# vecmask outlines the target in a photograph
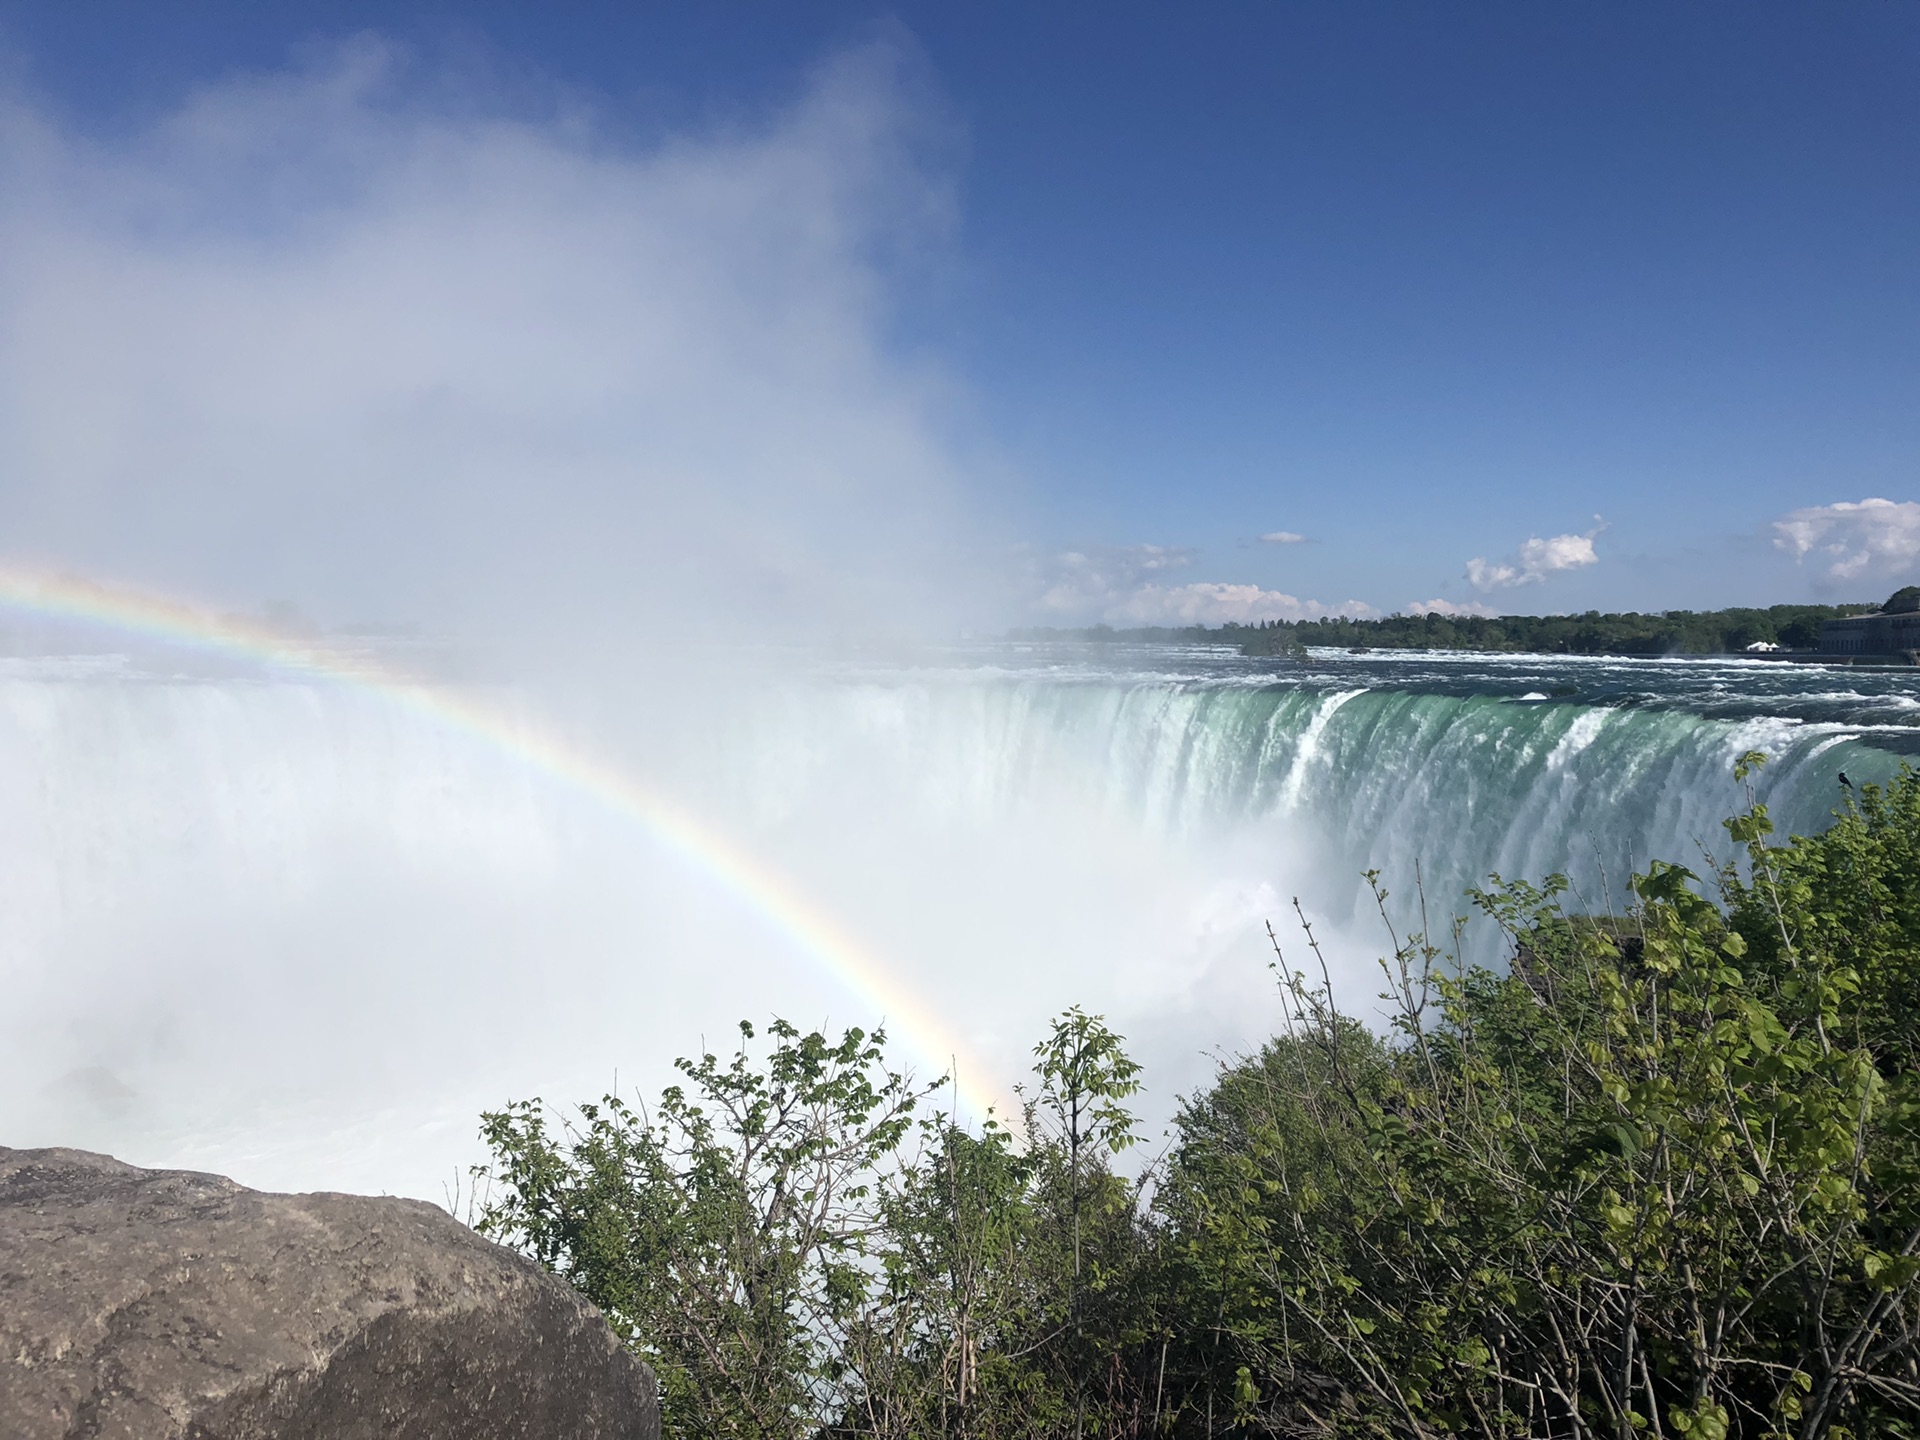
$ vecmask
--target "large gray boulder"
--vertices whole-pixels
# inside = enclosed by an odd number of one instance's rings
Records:
[[[484,1240],[429,1203],[334,1194],[282,1195],[254,1192],[216,1175],[138,1169],[107,1157],[68,1149],[0,1149],[0,1438],[125,1437],[129,1440],[361,1440],[655,1440],[660,1430],[654,1376],[619,1344],[595,1309],[527,1259]]]

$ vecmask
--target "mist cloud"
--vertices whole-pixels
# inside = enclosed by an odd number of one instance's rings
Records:
[[[938,112],[900,44],[874,43],[822,66],[794,104],[769,119],[639,147],[575,104],[531,118],[412,72],[407,57],[377,39],[359,39],[296,71],[229,81],[200,92],[143,134],[106,144],[65,133],[24,99],[5,103],[0,189],[0,514],[7,556],[107,572],[243,603],[284,596],[330,620],[390,615],[497,626],[533,612],[543,625],[618,631],[731,619],[756,628],[807,617],[835,627],[943,621],[964,536],[961,468],[942,430],[948,381],[893,354],[887,339],[900,265],[939,251],[952,209]]]

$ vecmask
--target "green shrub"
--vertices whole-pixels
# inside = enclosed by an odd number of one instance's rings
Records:
[[[1741,859],[1707,877],[1716,905],[1688,870],[1657,862],[1633,882],[1638,906],[1624,922],[1567,914],[1564,883],[1498,883],[1475,898],[1513,936],[1513,962],[1504,973],[1455,967],[1422,935],[1394,945],[1392,1042],[1368,1036],[1299,973],[1289,973],[1290,1029],[1188,1110],[1167,1196],[1193,1251],[1233,1280],[1231,1328],[1250,1367],[1282,1375],[1306,1363],[1344,1381],[1380,1427],[1401,1434],[1911,1436],[1920,1410],[1920,1186],[1916,1186],[1915,959],[1920,788],[1908,773],[1884,795],[1868,789],[1830,832],[1775,848],[1762,806],[1727,823]]]
[[[991,1121],[975,1132],[918,1109],[935,1092],[886,1067],[883,1038],[850,1031],[836,1043],[776,1021],[763,1056],[748,1025],[736,1056],[678,1062],[684,1079],[647,1112],[611,1097],[561,1122],[536,1100],[488,1114],[483,1230],[522,1248],[581,1288],[659,1372],[669,1436],[730,1436],[1437,1435],[1915,1440],[1920,1408],[1920,780],[1908,771],[1884,791],[1865,786],[1824,834],[1776,844],[1758,803],[1726,824],[1737,858],[1703,876],[1660,862],[1635,877],[1627,915],[1570,912],[1565,879],[1493,883],[1471,899],[1511,940],[1504,970],[1460,965],[1460,920],[1442,937],[1390,935],[1384,1034],[1340,1011],[1328,987],[1281,962],[1285,1031],[1184,1105],[1172,1154],[1136,1182],[1113,1173],[1110,1159],[1132,1143],[1137,1070],[1100,1018],[1069,1010],[1042,1043],[1018,1132]]]

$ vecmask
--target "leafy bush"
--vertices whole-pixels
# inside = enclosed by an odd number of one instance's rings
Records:
[[[1112,1378],[1113,1336],[1134,1314],[1127,1280],[1144,1272],[1151,1249],[1135,1185],[1112,1174],[1106,1159],[1132,1143],[1132,1120],[1120,1103],[1137,1089],[1137,1069],[1099,1018],[1069,1010],[1037,1049],[1037,1088],[1025,1107],[1022,1145],[993,1120],[974,1135],[937,1112],[915,1125],[915,1107],[935,1093],[886,1068],[883,1035],[850,1030],[836,1043],[776,1020],[764,1058],[753,1054],[754,1028],[743,1023],[738,1053],[676,1062],[686,1079],[646,1112],[610,1096],[557,1124],[541,1101],[518,1102],[483,1118],[493,1164],[475,1173],[489,1187],[477,1228],[532,1255],[581,1290],[658,1372],[666,1432],[678,1436],[1041,1436],[1097,1430],[1122,1404]]]
[[[1758,803],[1726,824],[1738,858],[1702,876],[1659,862],[1636,877],[1626,916],[1570,912],[1565,879],[1494,883],[1470,898],[1512,941],[1503,971],[1461,966],[1459,935],[1390,937],[1385,1034],[1340,1011],[1326,982],[1279,963],[1286,1029],[1184,1105],[1172,1154],[1137,1182],[1113,1173],[1111,1158],[1132,1143],[1137,1070],[1100,1018],[1069,1010],[1042,1044],[1018,1132],[991,1121],[974,1133],[920,1107],[936,1093],[885,1067],[883,1037],[850,1030],[838,1043],[776,1022],[763,1058],[747,1025],[736,1057],[678,1062],[686,1080],[646,1113],[612,1097],[561,1123],[535,1100],[485,1116],[491,1196],[479,1224],[576,1283],[660,1372],[668,1433],[678,1436],[1474,1435],[1913,1440],[1920,1428],[1920,779],[1907,772],[1884,792],[1865,786],[1824,834],[1776,844]]]
[[[1338,1013],[1326,988],[1288,972],[1289,1030],[1188,1110],[1167,1200],[1194,1249],[1231,1279],[1232,1331],[1248,1364],[1281,1375],[1305,1361],[1346,1381],[1384,1428],[1401,1434],[1905,1436],[1920,1433],[1920,1188],[1915,1167],[1920,1101],[1910,1017],[1920,1012],[1913,947],[1920,785],[1908,774],[1885,796],[1869,790],[1828,834],[1772,848],[1762,806],[1727,823],[1743,859],[1710,875],[1716,906],[1684,868],[1657,863],[1633,882],[1639,905],[1624,924],[1565,913],[1565,882],[1499,884],[1475,897],[1515,940],[1507,972],[1454,969],[1423,935],[1394,945],[1392,1042],[1378,1040]]]

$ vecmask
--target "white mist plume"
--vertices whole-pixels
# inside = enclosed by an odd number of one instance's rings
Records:
[[[1011,1082],[1048,1013],[1075,1001],[1108,1010],[1152,1061],[1168,1036],[1128,1017],[1166,1014],[1169,994],[1266,992],[1258,954],[1217,984],[1196,971],[1226,946],[1212,865],[1114,817],[1045,742],[1014,766],[917,686],[715,662],[700,676],[632,662],[631,631],[926,630],[969,593],[964,467],[944,429],[945,379],[888,344],[898,273],[939,242],[953,202],[919,138],[940,125],[899,46],[872,46],[824,66],[800,100],[770,120],[636,148],[576,109],[533,118],[409,81],[402,56],[361,40],[299,72],[217,84],[133,139],[90,142],[12,100],[0,153],[0,554],[242,605],[284,597],[324,622],[390,617],[568,647],[572,662],[484,698],[670,794],[862,941]],[[666,1062],[745,1017],[870,1026],[886,1018],[662,837],[565,792],[448,722],[344,685],[186,677],[161,671],[0,667],[0,892],[11,926],[0,938],[0,1122],[10,1143],[89,1143],[142,1161],[219,1167],[256,1184],[396,1187],[427,1195],[473,1154],[477,1111],[519,1094],[567,1100],[666,1079]],[[1128,587],[1179,567],[1176,552],[1140,553]],[[1156,1078],[1168,1106],[1192,1069]]]
[[[643,147],[620,140],[577,105],[532,118],[410,77],[405,56],[361,38],[298,72],[219,83],[134,139],[101,144],[64,133],[20,98],[5,106],[0,195],[0,501],[6,551],[248,603],[286,596],[332,620],[398,615],[496,632],[514,617],[609,633],[738,619],[760,629],[804,618],[842,629],[945,621],[959,469],[939,433],[944,380],[888,352],[894,272],[941,239],[952,208],[950,186],[921,156],[941,136],[937,106],[913,90],[911,55],[881,42],[824,65],[799,100],[772,119]]]
[[[773,120],[635,148],[576,110],[531,119],[470,98],[421,99],[394,52],[363,40],[301,72],[216,85],[132,140],[88,142],[13,101],[0,154],[0,552],[241,604],[285,597],[324,621],[412,617],[488,639],[508,628],[597,662],[485,697],[667,792],[855,935],[1010,1082],[1050,1013],[1072,1002],[1108,1012],[1152,1070],[1160,1115],[1208,1069],[1199,1048],[1258,1039],[1273,1000],[1257,925],[1315,854],[1303,827],[1204,835],[1135,812],[1129,795],[1183,794],[1182,689],[1014,692],[996,676],[781,674],[721,660],[699,678],[626,662],[635,629],[924,628],[967,591],[965,469],[943,427],[947,381],[887,342],[897,269],[940,240],[952,199],[915,138],[931,122],[898,46],[869,47],[824,67],[802,98]],[[571,1100],[665,1080],[667,1062],[746,1017],[869,1026],[885,1018],[662,836],[550,784],[455,724],[346,685],[118,672],[0,666],[0,988],[0,1127],[9,1143],[91,1143],[148,1163],[211,1165],[257,1185],[393,1187],[427,1195],[473,1155],[476,1112],[517,1095]],[[1060,568],[1068,602],[1251,619],[1325,608],[1248,585],[1169,585],[1191,554],[1151,547]]]

